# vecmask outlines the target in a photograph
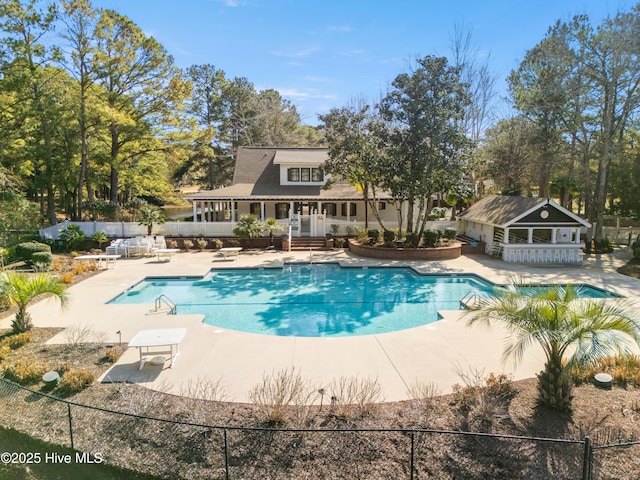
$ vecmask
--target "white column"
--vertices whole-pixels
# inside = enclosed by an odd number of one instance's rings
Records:
[[[265,221],[265,202],[263,201],[260,202],[261,208],[261,216],[260,221],[263,222]]]
[[[504,231],[503,243],[505,244],[509,244],[509,228],[505,228]]]
[[[194,200],[192,205],[193,211],[193,222],[198,222],[197,215],[197,201]]]
[[[551,242],[552,244],[556,244],[557,242],[557,229],[558,228],[554,227],[550,230],[552,230],[551,237]]]
[[[579,244],[581,243],[580,234],[581,228],[579,227],[578,226],[575,230],[575,244]]]
[[[528,228],[528,238],[527,243],[529,244],[533,244],[533,228]]]
[[[231,218],[232,225],[235,221],[235,203],[232,199],[230,202]]]
[[[203,222],[205,221],[204,214],[205,214],[204,209],[205,211],[204,205],[204,201],[201,201],[200,204],[200,221]]]
[[[207,208],[210,203],[211,202],[205,201],[203,201],[202,204],[203,218],[203,222],[208,222],[209,218],[208,208]]]

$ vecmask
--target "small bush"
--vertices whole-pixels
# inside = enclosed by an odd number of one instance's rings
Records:
[[[411,232],[406,234],[405,240],[405,244],[407,248],[417,248],[419,243],[419,236],[416,232]]]
[[[27,265],[31,265],[32,257],[35,253],[40,252],[46,252],[51,254],[51,247],[43,243],[33,241],[31,242],[26,242],[19,244],[15,246],[15,255],[18,260],[23,260]]]
[[[53,255],[49,252],[40,251],[42,252],[34,252],[32,255],[30,260],[26,262],[28,265],[32,266],[35,270],[40,272],[49,271],[53,262]]]
[[[393,246],[394,243],[396,238],[396,233],[391,230],[389,230],[385,229],[383,233],[383,241],[385,246]]]
[[[354,229],[352,226],[348,225],[346,226],[345,227],[345,231],[347,236],[349,237],[353,237],[354,235]]]
[[[2,344],[8,346],[11,350],[15,350],[21,347],[27,343],[31,341],[31,335],[25,332],[19,334],[11,335],[3,339]]]
[[[361,243],[366,243],[369,239],[368,231],[361,227],[355,227],[356,233],[356,240]]]
[[[75,276],[75,274],[71,272],[67,272],[62,274],[59,276],[61,282],[62,282],[66,284],[70,284],[72,283]]]
[[[175,240],[169,240],[167,243],[168,248],[174,249],[178,248],[178,242]]]
[[[62,396],[72,395],[81,391],[90,386],[95,381],[96,377],[94,373],[84,369],[72,369],[64,373],[57,388],[57,393]]]
[[[185,248],[187,251],[193,248],[194,244],[192,240],[186,239],[183,242],[183,244]]]
[[[424,230],[423,237],[423,242],[425,247],[432,248],[436,247],[438,245],[441,235],[441,231],[434,229]]]
[[[443,237],[449,241],[454,241],[457,235],[457,230],[454,228],[448,227],[450,228],[446,228],[444,232]]]
[[[213,239],[212,242],[213,247],[215,250],[219,250],[220,249],[223,247],[223,242],[219,239]]]
[[[334,240],[334,244],[336,248],[344,248],[345,243],[345,239],[342,237],[336,237]]]
[[[84,232],[76,225],[68,225],[68,227],[60,232],[59,238],[64,244],[66,249],[68,250],[79,247],[86,237]]]
[[[333,382],[330,389],[334,414],[339,418],[347,419],[357,417],[363,417],[374,413],[381,399],[381,386],[376,379],[360,379],[356,377],[342,377]]]
[[[109,363],[113,363],[117,362],[119,358],[120,358],[124,351],[124,349],[120,347],[110,347],[112,348],[107,348],[105,351],[104,360]]]
[[[197,244],[199,250],[202,251],[207,247],[208,243],[208,242],[206,239],[200,238],[196,240],[196,244]]]
[[[380,235],[380,231],[377,229],[369,229],[368,232],[369,242],[372,244],[377,244],[379,240]]]
[[[7,364],[5,368],[4,377],[21,385],[31,385],[40,381],[43,374],[48,371],[48,367],[46,363],[34,357],[24,357],[15,360],[15,361]]]
[[[304,405],[307,397],[309,389],[300,375],[293,368],[275,372],[270,375],[264,375],[262,383],[256,386],[250,391],[249,396],[250,401],[255,404],[258,410],[264,415],[266,423],[274,425],[284,424],[287,417],[287,407],[294,405]]]

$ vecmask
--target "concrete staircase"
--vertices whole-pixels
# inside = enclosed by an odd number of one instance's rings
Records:
[[[323,250],[327,250],[326,243],[326,239],[323,237],[292,237],[292,241],[291,250],[294,251]]]

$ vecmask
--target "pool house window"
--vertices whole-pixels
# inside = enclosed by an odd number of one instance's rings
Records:
[[[322,183],[324,180],[324,174],[322,168],[300,167],[291,167],[287,169],[287,181],[295,183]]]
[[[289,203],[276,203],[275,205],[276,219],[284,219],[289,217]]]

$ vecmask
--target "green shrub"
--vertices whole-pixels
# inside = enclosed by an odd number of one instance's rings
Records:
[[[355,227],[356,235],[356,239],[358,242],[365,243],[369,240],[369,238],[367,230],[361,227],[357,226]]]
[[[30,261],[26,262],[28,266],[33,266],[35,270],[40,271],[49,271],[53,262],[53,255],[49,252],[39,251],[41,252],[34,252],[32,255]]]
[[[425,247],[433,248],[437,246],[439,242],[441,236],[441,232],[436,229],[430,229],[424,231],[423,236],[423,242]]]
[[[222,248],[223,247],[223,243],[221,240],[216,238],[211,241],[213,248],[213,249],[218,250]]]
[[[46,252],[51,254],[51,247],[43,243],[33,241],[21,243],[15,246],[15,256],[17,260],[21,260],[30,265],[31,259],[33,255],[38,252]]]
[[[443,237],[448,240],[451,241],[455,240],[455,239],[457,235],[457,231],[455,228],[449,227],[450,228],[446,228],[444,232]]]
[[[22,385],[31,385],[40,381],[44,373],[47,372],[48,368],[46,363],[34,357],[25,357],[14,360],[16,361],[7,364],[5,368],[4,377],[7,379]]]
[[[85,369],[72,369],[64,373],[57,388],[57,393],[62,396],[72,395],[81,391],[90,386],[94,382],[96,378],[95,374]]]
[[[106,234],[106,233],[99,231],[101,232],[96,232],[90,236],[90,239],[98,243],[100,249],[102,249],[102,245],[108,241],[109,240],[107,235]]]
[[[64,244],[66,249],[70,250],[79,246],[85,239],[85,233],[76,225],[68,225],[68,227],[60,232],[59,238]]]
[[[385,229],[383,233],[383,241],[386,246],[392,246],[394,242],[396,237],[395,233],[394,231]]]
[[[379,237],[380,237],[380,233],[378,229],[369,229],[367,233],[368,233],[369,243],[374,244],[378,243]]]
[[[406,247],[411,248],[417,248],[419,244],[419,235],[415,232],[411,232],[406,235],[405,239],[405,243]]]

